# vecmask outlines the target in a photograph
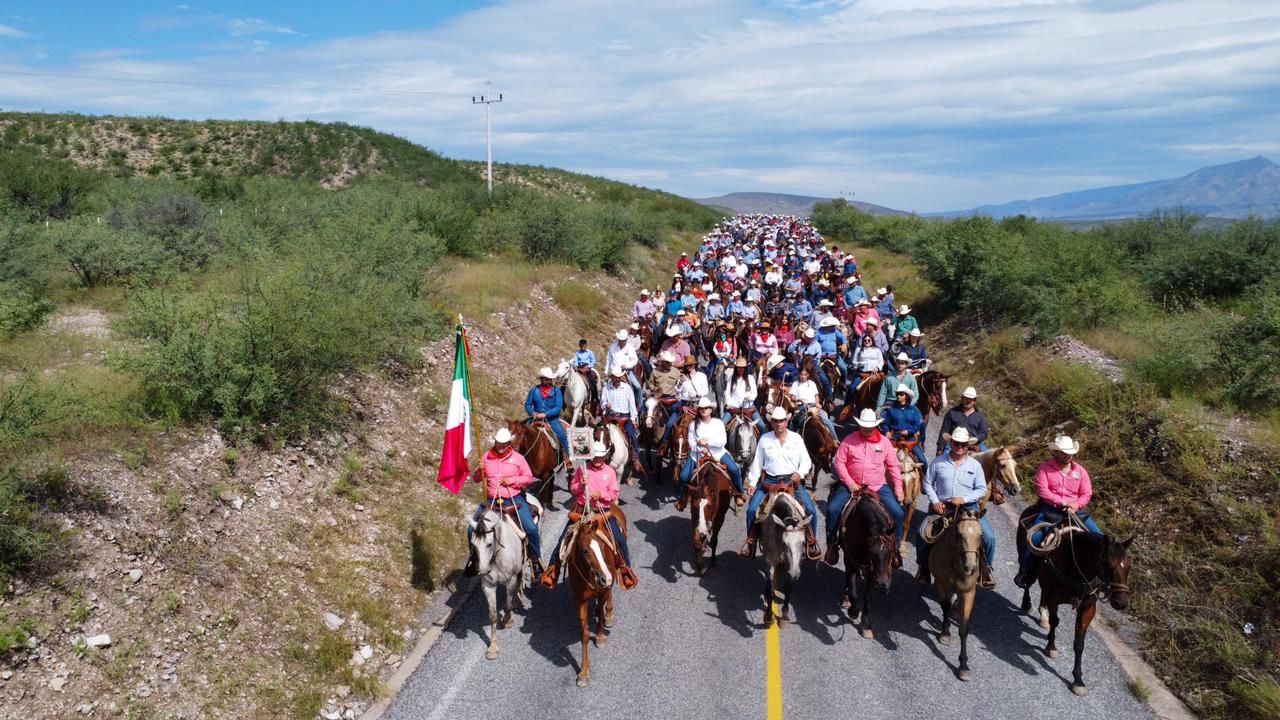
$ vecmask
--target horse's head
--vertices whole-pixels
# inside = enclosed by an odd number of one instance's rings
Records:
[[[1110,605],[1117,610],[1122,611],[1127,609],[1131,592],[1128,585],[1131,566],[1128,550],[1134,538],[1121,542],[1107,536],[1103,557],[1104,579],[1107,584],[1105,589],[1109,596]]]
[[[512,446],[521,449],[525,447],[526,433],[529,429],[522,420],[507,420],[507,427],[512,436]]]
[[[711,461],[701,461],[694,472],[689,487],[689,504],[692,511],[693,529],[693,543],[695,552],[702,552],[708,548],[715,517],[719,509],[720,497],[724,485],[729,485],[729,476],[719,463]]]
[[[798,580],[801,572],[801,561],[804,556],[805,528],[812,519],[802,510],[797,510],[798,502],[789,502],[784,498],[780,498],[775,504],[769,520],[778,528],[781,542],[782,557],[772,557],[768,560],[775,565],[785,565],[787,573],[793,582]]]
[[[883,506],[872,496],[868,496],[858,500],[859,504],[856,510],[863,514],[868,532],[867,545],[867,561],[870,567],[871,579],[876,586],[886,592],[890,589],[892,574],[896,566],[900,565],[893,521]]]
[[[497,549],[497,541],[498,529],[501,519],[497,511],[490,509],[481,514],[478,520],[472,519],[468,521],[472,531],[470,543],[476,555],[478,573],[482,576],[487,574]]]
[[[935,371],[928,371],[922,379],[925,385],[924,389],[927,397],[930,412],[939,415],[948,404],[947,393],[947,386],[949,377]]]
[[[556,385],[564,386],[570,378],[573,369],[571,363],[567,360],[562,359],[556,369],[554,381]]]
[[[1017,464],[1012,453],[1014,446],[1004,446],[995,451],[994,460],[996,467],[996,478],[1004,487],[1006,494],[1013,495],[1020,493],[1020,485],[1017,475]]]
[[[982,531],[980,519],[984,512],[970,509],[961,509],[956,513],[954,528],[954,543],[956,543],[960,560],[959,567],[964,576],[971,576],[977,573],[979,569],[979,557],[982,550]]]
[[[590,583],[598,588],[607,588],[612,586],[614,578],[613,571],[617,564],[613,550],[602,538],[610,533],[605,514],[597,513],[584,521],[574,540],[574,552],[577,557],[579,566]]]

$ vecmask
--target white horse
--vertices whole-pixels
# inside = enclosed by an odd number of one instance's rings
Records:
[[[765,626],[772,626],[776,619],[779,626],[791,620],[791,596],[794,585],[801,575],[801,561],[804,557],[805,528],[811,521],[800,502],[790,495],[781,492],[772,503],[760,527],[760,545],[766,564],[765,600],[766,604]]]
[[[606,463],[614,469],[616,476],[620,482],[624,479],[624,475],[629,469],[629,457],[628,442],[625,432],[613,422],[605,422],[608,435],[608,443],[611,447],[611,452],[606,458]],[[634,485],[635,481],[634,476],[626,478],[629,485]],[[603,438],[598,439],[593,431],[593,442],[597,441],[604,442]]]
[[[758,440],[758,428],[749,420],[742,418],[734,426],[728,434],[726,448],[740,468],[748,468],[753,461]]]
[[[564,389],[564,407],[571,412],[570,427],[577,427],[579,418],[583,420],[584,426],[589,424],[589,418],[585,408],[590,395],[588,385],[582,376],[576,370],[568,360],[562,360],[556,372],[555,382]]]
[[[524,575],[527,561],[526,546],[517,522],[494,509],[488,509],[478,519],[468,521],[473,531],[471,543],[477,558],[477,565],[488,607],[491,626],[486,658],[492,660],[498,657],[497,589],[499,585],[505,587],[505,613],[501,627],[508,628],[512,625],[513,606],[523,607]],[[534,512],[535,524],[540,518],[542,510],[535,497],[525,496]]]

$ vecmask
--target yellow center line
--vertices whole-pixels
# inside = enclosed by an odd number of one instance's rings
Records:
[[[783,716],[781,673],[779,624],[775,621],[766,631],[766,662],[767,668],[766,720],[781,720]],[[771,601],[774,617],[778,617],[779,610],[776,604]]]

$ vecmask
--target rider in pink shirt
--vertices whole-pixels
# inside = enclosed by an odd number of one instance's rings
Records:
[[[483,479],[486,491],[485,500],[481,502],[467,531],[469,549],[474,525],[488,509],[502,510],[508,504],[515,507],[517,517],[526,534],[534,573],[541,572],[539,529],[523,490],[535,481],[525,458],[510,445],[513,438],[508,428],[502,428],[495,434],[493,447],[482,456],[482,465],[473,472],[472,479],[476,481]],[[463,575],[476,575],[478,557],[472,551]]]
[[[589,500],[592,508],[609,513],[607,522],[624,562],[624,567],[619,570],[620,579],[625,590],[635,586],[636,578],[630,567],[631,563],[627,541],[616,518],[610,510],[619,498],[619,483],[614,469],[604,461],[610,450],[604,443],[596,442],[592,444],[592,458],[575,472],[570,484],[570,491],[575,499],[575,512],[585,513]],[[547,588],[553,588],[558,580],[560,564],[559,550],[563,545],[573,524],[568,522],[556,547],[556,553],[550,560],[541,581]]]
[[[833,464],[840,483],[834,486],[828,499],[826,519],[829,551],[834,545],[833,540],[843,511],[855,490],[875,493],[894,521],[895,538],[900,538],[905,514],[901,505],[904,491],[901,469],[895,449],[889,439],[881,434],[878,428],[879,419],[874,410],[864,409],[856,419],[860,430],[850,434],[841,442],[834,459]],[[831,551],[828,556],[833,564],[838,551]],[[886,473],[893,485],[886,484]]]

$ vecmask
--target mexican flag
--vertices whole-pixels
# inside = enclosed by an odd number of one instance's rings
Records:
[[[464,327],[460,322],[456,328],[455,368],[453,376],[450,401],[447,418],[444,445],[437,481],[456,496],[469,476],[468,457],[472,449],[471,397],[468,373],[469,350]]]

